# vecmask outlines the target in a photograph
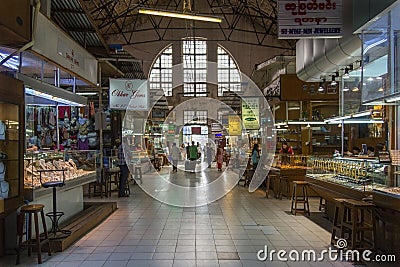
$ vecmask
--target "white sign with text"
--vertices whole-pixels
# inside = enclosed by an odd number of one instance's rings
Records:
[[[109,104],[111,109],[118,110],[126,110],[147,111],[149,108],[149,92],[146,80],[130,79],[110,79],[109,100]]]
[[[319,38],[340,38],[342,35],[342,0],[278,0],[278,39]]]

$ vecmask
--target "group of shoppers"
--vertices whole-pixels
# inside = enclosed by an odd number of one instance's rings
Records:
[[[224,159],[224,149],[219,145],[216,152],[212,145],[208,143],[202,151],[200,144],[193,141],[192,140],[191,145],[184,146],[186,144],[182,144],[179,148],[176,143],[173,143],[170,152],[170,158],[172,162],[173,167],[172,172],[177,172],[177,167],[179,160],[188,160],[192,162],[197,161],[202,158],[202,154],[204,150],[204,157],[207,164],[208,168],[211,168],[212,162],[216,159],[218,171],[222,171],[222,167]]]

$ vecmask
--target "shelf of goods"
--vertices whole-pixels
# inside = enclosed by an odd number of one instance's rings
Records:
[[[339,158],[317,157],[310,157],[308,166],[311,167],[307,172],[306,179],[320,196],[326,200],[326,213],[332,220],[334,209],[334,198],[347,198],[359,200],[364,200],[368,199],[375,204],[375,247],[381,249],[387,253],[392,253],[400,257],[400,236],[387,233],[396,233],[400,231],[400,224],[398,223],[400,219],[400,188],[396,186],[398,182],[398,178],[396,172],[398,167],[393,165],[380,163],[377,159],[365,157],[361,158],[351,158],[347,157]]]
[[[45,182],[56,181],[62,180],[63,171],[59,171],[64,169],[65,185],[61,187],[57,187],[57,209],[66,213],[61,218],[60,223],[73,216],[83,210],[84,205],[83,200],[83,186],[91,182],[96,181],[96,165],[98,156],[98,152],[93,150],[84,150],[80,151],[70,151],[56,152],[52,151],[46,152],[32,152],[25,155],[24,160],[24,194],[25,198],[33,203],[37,203],[44,204],[46,213],[52,209],[52,188],[44,188],[40,185]]]

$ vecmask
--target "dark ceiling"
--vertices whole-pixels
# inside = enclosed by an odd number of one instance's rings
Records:
[[[138,8],[152,8],[182,12],[184,4],[188,5],[188,0],[60,0],[51,0],[51,18],[74,39],[98,58],[106,58],[116,67],[123,72],[125,77],[130,78],[142,79],[146,78],[143,71],[141,62],[120,48],[131,45],[164,41],[173,41],[179,38],[177,32],[184,32],[205,31],[210,32],[211,40],[220,41],[226,41],[265,47],[277,48],[286,51],[295,49],[295,40],[279,40],[278,45],[272,44],[271,38],[276,40],[277,34],[277,0],[211,0],[191,1],[190,6],[192,12],[221,17],[224,21],[216,26],[207,23],[179,22],[170,18],[156,17],[151,17],[147,15],[138,14]]]

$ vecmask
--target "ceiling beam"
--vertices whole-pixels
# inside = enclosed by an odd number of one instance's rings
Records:
[[[104,38],[99,29],[97,25],[94,21],[89,11],[85,5],[84,0],[77,0],[79,3],[86,16],[97,34],[100,41],[106,50],[107,54],[109,54],[110,53],[108,44],[107,43]]]

